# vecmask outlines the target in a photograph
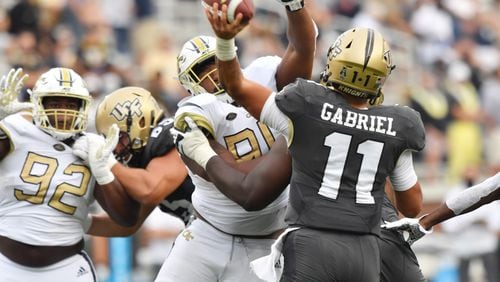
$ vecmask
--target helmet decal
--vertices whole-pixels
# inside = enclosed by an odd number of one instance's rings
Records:
[[[141,109],[142,106],[140,101],[139,98],[135,98],[133,101],[127,100],[122,103],[117,103],[113,109],[111,110],[110,115],[114,117],[117,121],[121,121],[125,119],[130,115],[130,116],[134,116],[141,117],[143,113]]]

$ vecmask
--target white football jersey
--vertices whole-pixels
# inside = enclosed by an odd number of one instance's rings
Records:
[[[238,107],[221,101],[211,94],[201,94],[186,99],[181,102],[175,116],[176,120],[182,119],[186,116],[190,116],[198,125],[210,131],[218,143],[230,151],[237,161],[252,160],[268,152],[278,133],[255,119],[242,107]],[[190,171],[190,175],[196,188],[192,196],[192,202],[196,210],[213,225],[220,230],[231,234],[246,235],[266,235],[286,226],[284,219],[286,207],[288,200],[288,188],[283,192],[277,199],[262,210],[249,212],[244,209],[221,193],[213,184],[194,174]],[[274,77],[276,68],[280,61],[280,57],[265,57],[255,61],[244,70],[245,77],[276,90],[276,83]]]
[[[89,168],[83,164],[81,160],[73,154],[72,148],[43,132],[30,121],[30,117],[16,114],[7,117],[0,122],[0,127],[9,137],[11,144],[11,151],[0,162],[1,179],[0,184],[0,235],[31,245],[56,246],[73,245],[83,238],[82,224],[89,211],[89,206],[94,200],[93,193],[95,181]]]

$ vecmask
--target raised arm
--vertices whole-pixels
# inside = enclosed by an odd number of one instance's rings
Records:
[[[214,149],[210,145],[208,140],[201,130],[187,117],[186,120],[188,122],[190,129],[186,134],[179,131],[173,133],[180,135],[177,138],[179,152],[186,157],[191,159],[205,170],[211,182],[226,196],[237,203],[245,209],[251,211],[259,210],[264,208],[281,194],[289,183],[291,172],[291,159],[289,155],[284,137],[279,137],[273,145],[268,153],[254,160],[238,164],[234,164],[234,160],[228,159],[226,150],[221,149],[220,145]]]
[[[302,4],[302,7],[292,11],[288,8],[286,13],[288,20],[287,32],[288,44],[286,51],[278,68],[276,75],[277,89],[280,90],[285,86],[295,81],[298,77],[306,79],[311,79],[316,46],[317,28],[307,9]]]
[[[240,14],[236,18],[231,24],[227,20],[227,6],[223,4],[220,8],[218,4],[214,4],[211,11],[207,9],[206,12],[207,17],[217,38],[217,46],[216,53],[218,60],[218,67],[220,79],[227,93],[235,99],[238,103],[244,107],[256,118],[260,118],[260,114],[265,102],[272,91],[273,90],[245,79],[241,70],[241,67],[236,56],[236,49],[234,41],[235,36],[245,27],[247,23],[242,23]],[[287,11],[289,22],[287,33],[289,41],[289,45],[277,70],[276,76],[277,88],[280,90],[286,85],[294,81],[300,77],[308,79],[311,77],[315,49],[316,47],[316,32],[315,25],[305,8],[292,11]]]

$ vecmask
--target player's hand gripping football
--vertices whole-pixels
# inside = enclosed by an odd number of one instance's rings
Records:
[[[110,183],[114,180],[114,176],[110,170],[117,161],[112,153],[118,142],[119,136],[119,127],[114,123],[109,129],[106,137],[91,133],[87,133],[76,140],[73,146],[73,153],[82,159],[84,163],[88,164],[98,184],[103,185]]]
[[[207,163],[211,157],[217,155],[210,145],[208,140],[203,132],[198,127],[194,121],[189,117],[185,117],[185,121],[188,126],[187,132],[182,132],[174,128],[170,130],[179,153],[193,160],[205,169]]]
[[[295,11],[302,9],[304,6],[304,0],[275,0],[285,6],[287,10],[292,12]]]
[[[24,83],[28,76],[27,74],[23,74],[22,67],[17,69],[11,69],[7,75],[3,75],[0,81],[0,121],[9,115],[25,110],[33,108],[32,104],[28,102],[19,102],[18,99],[19,94],[23,87]]]
[[[392,230],[399,230],[407,233],[407,239],[405,235],[406,240],[410,245],[424,236],[428,234],[432,233],[433,229],[427,230],[419,224],[420,218],[403,218],[393,222],[386,222],[381,225],[382,228]]]
[[[235,18],[232,22],[228,22],[228,18],[227,5],[220,6],[218,3],[214,3],[210,8],[206,8],[205,11],[206,16],[216,36],[219,38],[228,40],[236,37],[236,35],[248,25],[249,21],[243,21],[243,17],[241,14],[237,14]]]

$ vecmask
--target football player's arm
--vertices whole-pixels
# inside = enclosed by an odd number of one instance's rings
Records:
[[[105,237],[124,237],[129,236],[137,232],[149,214],[153,211],[156,206],[152,205],[141,205],[139,211],[138,220],[133,226],[127,227],[118,224],[110,218],[109,214],[95,214],[91,215],[91,221],[90,226],[86,233],[91,235]]]
[[[113,166],[112,171],[116,178],[121,182],[128,194],[140,203],[144,205],[151,205],[156,206],[176,189],[184,180],[187,176],[187,171],[182,160],[176,150],[172,147],[165,155],[153,158],[148,164],[146,169],[126,167],[120,164]]]
[[[234,42],[234,38],[238,32],[242,30],[246,25],[241,22],[242,17],[240,13],[230,24],[227,20],[227,5],[222,5],[220,17],[218,12],[219,8],[216,2],[213,7],[213,13],[206,9],[205,13],[217,38],[216,49],[216,55],[218,63],[219,78],[226,91],[236,102],[242,106],[251,114],[256,118],[259,119],[262,108],[267,98],[273,91],[268,88],[244,78],[240,65],[236,56],[236,48]]]
[[[285,86],[295,81],[298,77],[306,79],[310,79],[312,74],[313,65],[316,47],[317,29],[314,22],[306,8],[304,8],[294,11],[287,10],[288,23],[287,36],[289,42],[285,53],[277,70],[276,77],[277,89],[280,90]]]
[[[1,160],[9,153],[10,149],[10,141],[7,135],[2,129],[0,126],[0,160]]]
[[[391,183],[395,191],[395,200],[397,209],[406,217],[416,217],[421,212],[423,205],[423,198],[420,184],[414,170],[413,164],[412,153],[410,150],[406,150],[400,155],[395,168],[390,177]]]
[[[429,214],[422,217],[419,222],[425,229],[429,229],[435,225],[455,216],[468,213],[495,200],[500,200],[500,173],[497,174],[489,178],[478,184],[464,190],[454,197],[441,204],[438,208]]]
[[[287,186],[289,182],[291,173],[291,159],[287,148],[285,138],[279,137],[273,145],[270,151],[266,154],[258,158],[258,164],[252,161],[242,162],[248,166],[239,168],[231,165],[231,163],[224,159],[219,155],[210,159],[207,164],[206,171],[211,180],[222,193],[248,211],[254,211],[263,209],[280,195]],[[219,153],[217,149],[214,150]]]
[[[139,211],[139,204],[126,193],[120,182],[115,179],[111,182],[101,185],[96,183],[94,191],[94,196],[101,206],[110,216],[117,223],[124,226],[131,226],[135,224],[137,220]]]

